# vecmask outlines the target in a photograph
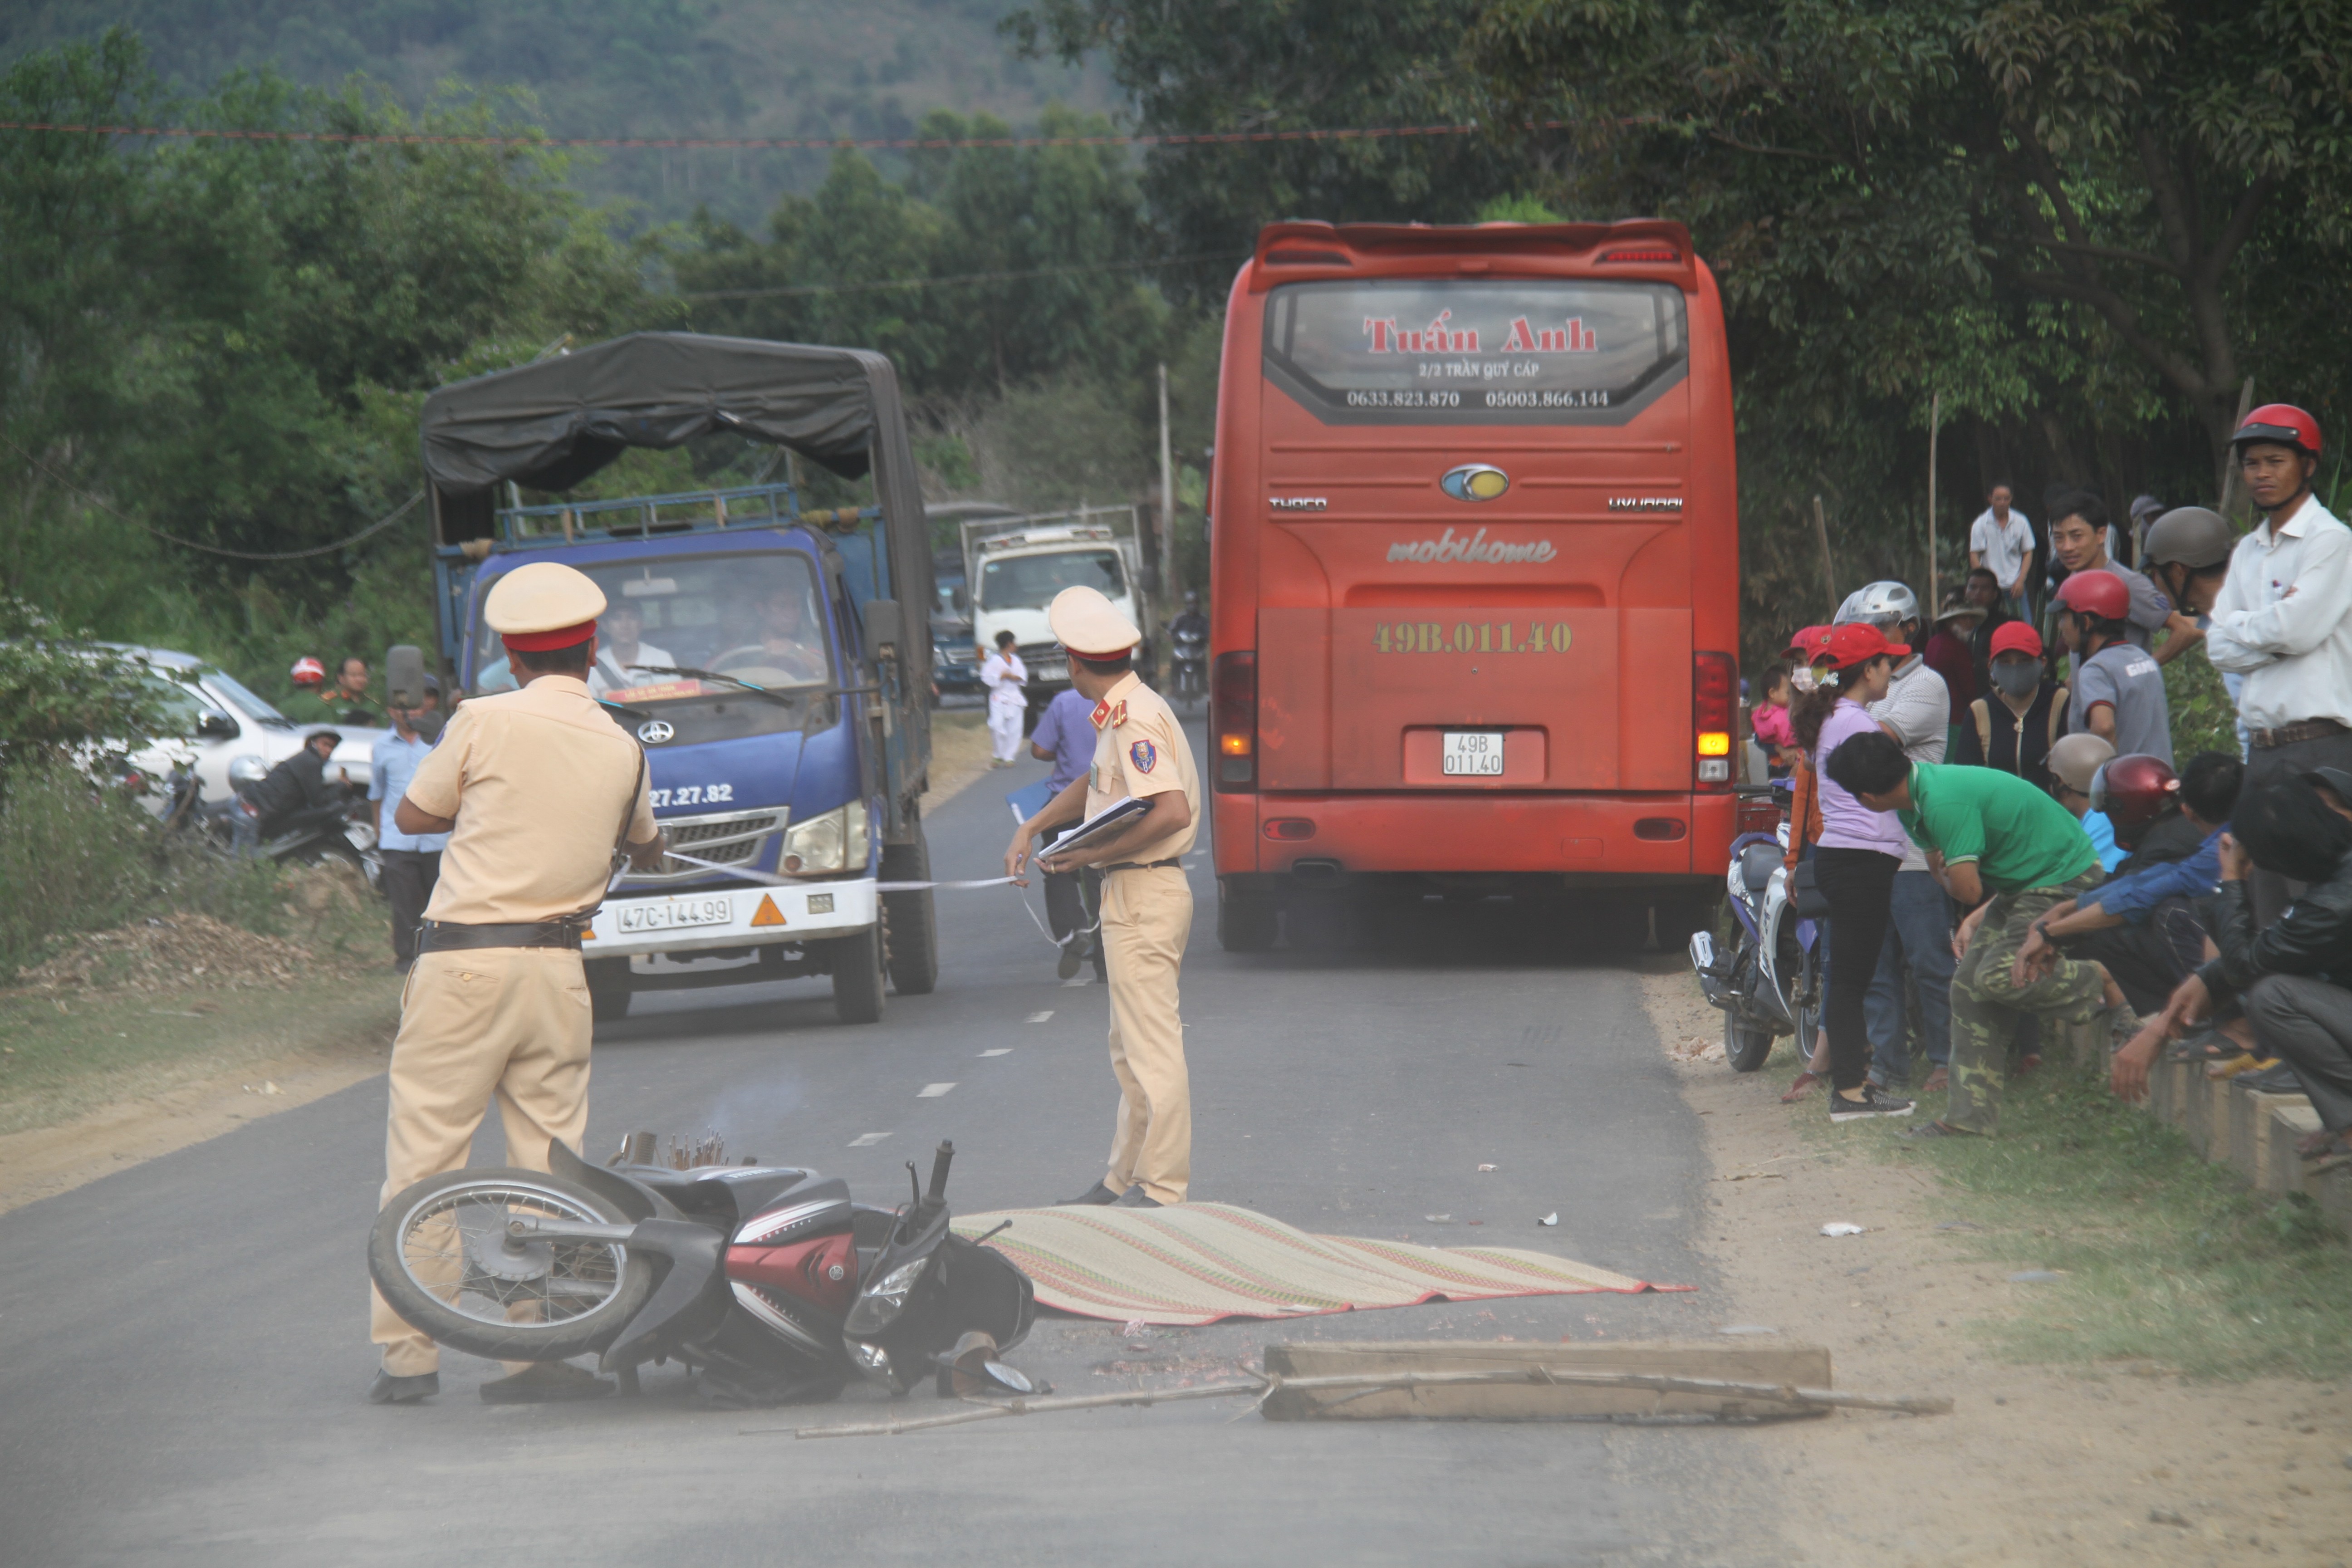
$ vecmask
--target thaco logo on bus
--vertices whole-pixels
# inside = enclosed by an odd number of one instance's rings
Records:
[[[1395,542],[1389,544],[1386,559],[1391,563],[1541,563],[1555,560],[1558,552],[1549,541],[1539,540],[1525,542],[1489,542],[1484,527],[1473,535],[1459,539],[1449,526],[1440,537],[1414,542]]]
[[[1362,330],[1370,340],[1370,353],[1423,354],[1473,353],[1484,352],[1480,329],[1453,327],[1451,310],[1441,310],[1423,330],[1402,329],[1395,318],[1365,318]],[[1514,317],[1495,352],[1505,353],[1598,353],[1598,334],[1579,317],[1569,317],[1559,328],[1533,326],[1526,316]]]

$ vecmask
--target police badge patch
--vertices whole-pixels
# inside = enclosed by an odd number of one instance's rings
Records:
[[[1148,774],[1152,771],[1157,760],[1156,749],[1150,741],[1139,738],[1129,746],[1129,761],[1138,773]]]

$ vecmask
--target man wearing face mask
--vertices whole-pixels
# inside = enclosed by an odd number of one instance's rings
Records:
[[[1962,752],[1952,761],[1992,767],[2018,775],[2045,790],[2050,787],[2049,751],[2063,733],[2069,696],[2067,688],[2049,678],[2042,638],[2029,623],[2010,620],[1995,630],[1987,668],[1990,691],[1969,705],[1969,723],[1962,727]]]

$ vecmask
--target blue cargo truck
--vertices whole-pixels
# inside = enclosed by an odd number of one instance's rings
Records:
[[[872,352],[676,333],[641,333],[437,389],[426,401],[422,426],[445,687],[484,697],[515,684],[499,638],[481,620],[484,599],[501,574],[530,562],[559,561],[592,576],[606,595],[590,689],[646,750],[653,803],[674,851],[655,871],[626,874],[607,895],[584,945],[589,988],[599,1019],[625,1016],[635,991],[827,975],[842,1022],[877,1020],[887,993],[928,994],[939,969],[931,891],[881,891],[877,884],[929,881],[919,805],[928,772],[932,549],[892,366]],[[872,504],[806,510],[790,482],[601,500],[562,498],[631,447],[669,447],[730,434],[785,447],[847,479],[871,477]],[[556,500],[523,505],[522,488]]]

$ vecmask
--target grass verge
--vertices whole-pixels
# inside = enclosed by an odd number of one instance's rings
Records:
[[[387,970],[301,982],[284,990],[0,994],[0,1134],[70,1121],[107,1104],[154,1095],[202,1079],[337,1046],[388,1042],[397,1026],[401,980]]]
[[[2000,1138],[1918,1142],[1899,1136],[1900,1122],[1832,1129],[1820,1116],[1801,1117],[1810,1134],[1934,1173],[1963,1218],[1979,1228],[1965,1243],[1978,1259],[2010,1269],[2054,1271],[2037,1311],[1977,1327],[2007,1359],[2042,1363],[2154,1362],[2196,1377],[2238,1378],[2272,1374],[2328,1379],[2352,1373],[2352,1251],[2300,1194],[2283,1199],[2248,1190],[2230,1168],[2202,1160],[2179,1131],[2113,1099],[2103,1075],[2051,1064],[2006,1092]]]

